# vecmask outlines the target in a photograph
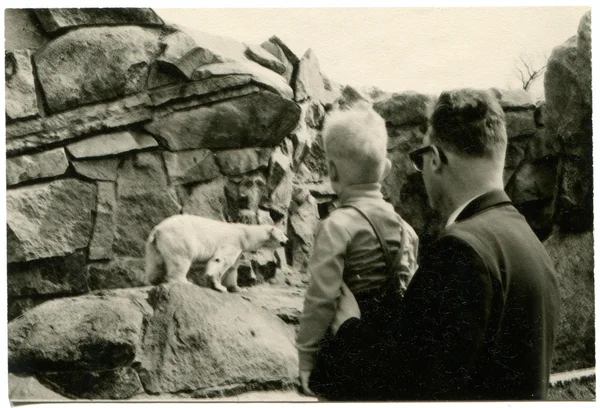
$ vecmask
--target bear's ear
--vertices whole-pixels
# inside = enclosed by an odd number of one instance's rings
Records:
[[[278,236],[277,235],[277,227],[273,226],[272,226],[269,231],[271,236],[274,237]]]

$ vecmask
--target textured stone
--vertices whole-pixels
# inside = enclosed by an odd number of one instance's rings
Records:
[[[92,184],[74,179],[65,179],[27,187],[7,190],[7,262],[14,262],[25,261],[69,254],[77,249],[87,247],[92,230],[92,212],[95,208],[96,194],[96,187]]]
[[[117,180],[118,190],[118,204],[116,214],[116,220],[117,230],[113,246],[114,253],[120,256],[142,257],[144,252],[144,244],[152,228],[165,218],[180,212],[180,206],[176,194],[168,185],[166,173],[160,152],[153,153],[139,153],[132,157],[125,159],[119,171]]]
[[[86,371],[43,373],[39,376],[43,382],[61,394],[76,399],[109,400],[119,400],[128,399],[134,395],[143,392],[141,383],[136,371],[131,367],[121,367],[114,370],[96,371]]]
[[[275,72],[280,75],[283,75],[286,71],[286,66],[278,59],[264,49],[258,46],[254,45],[247,45],[247,50],[246,48],[245,54],[249,59]]]
[[[321,73],[319,62],[313,50],[312,49],[308,49],[303,56],[298,65],[298,72],[295,84],[295,101],[302,101],[310,98],[315,101],[318,101],[324,104],[328,100],[325,86],[325,82]]]
[[[591,39],[590,25],[585,22],[592,17],[588,11],[582,19],[577,36],[573,36],[564,43],[554,48],[548,61],[544,82],[546,102],[546,117],[545,124],[550,133],[558,135],[566,153],[582,156],[589,155],[592,149],[592,76],[589,43]]]
[[[193,80],[201,80],[216,76],[241,75],[250,75],[257,84],[262,85],[268,89],[286,98],[293,99],[293,92],[283,77],[270,70],[250,61],[246,62],[235,61],[231,62],[202,65],[195,70],[191,78]]]
[[[144,268],[144,259],[140,258],[124,258],[120,257],[107,262],[97,262],[89,263],[86,267],[90,290],[129,288],[145,286],[149,284],[147,280]]]
[[[69,400],[68,398],[56,393],[40,383],[34,376],[17,375],[8,372],[8,396],[10,401],[14,403],[21,401],[43,401],[48,402]]]
[[[544,244],[554,263],[558,278],[561,303],[559,327],[556,336],[552,367],[552,372],[562,372],[571,370],[595,367],[595,332],[594,325],[595,321],[594,292],[594,244],[592,231],[578,234],[553,234]]]
[[[277,316],[285,322],[293,324],[298,324],[300,316],[302,312],[304,299],[302,290],[296,288],[284,289],[276,287],[262,286],[253,288],[247,292],[242,294],[241,297]]]
[[[110,133],[96,136],[72,143],[67,146],[68,152],[77,159],[98,157],[114,155],[132,151],[145,149],[158,146],[158,144],[152,136],[140,132],[125,130],[125,131]]]
[[[538,128],[543,127],[545,127],[545,120],[547,115],[546,110],[546,104],[545,100],[541,100],[536,103],[536,106],[534,114],[534,118],[536,125]]]
[[[4,8],[4,46],[5,51],[11,51],[28,49],[32,50],[36,50],[42,47],[48,40],[45,34],[41,28],[31,17],[31,11],[27,9],[9,8]]]
[[[160,42],[161,48],[165,48],[162,54],[157,57],[157,61],[160,65],[167,64],[174,64],[185,55],[195,48],[197,46],[194,40],[185,32],[180,30],[177,30],[160,38]]]
[[[534,134],[537,129],[534,118],[534,109],[528,110],[512,111],[505,112],[506,128],[507,135],[509,139],[518,136]]]
[[[306,112],[304,116],[306,124],[312,128],[317,129],[321,129],[324,121],[325,115],[325,111],[322,105],[313,101],[309,101],[307,108],[302,110]]]
[[[518,110],[531,109],[535,108],[535,104],[530,93],[523,89],[502,89],[492,88],[490,90],[497,99],[501,106],[505,111]]]
[[[120,159],[116,158],[103,158],[105,159],[85,160],[72,160],[71,163],[77,173],[85,177],[95,180],[112,181],[116,181],[117,177],[117,169]]]
[[[395,93],[388,99],[377,102],[373,106],[374,110],[385,119],[387,124],[395,127],[408,126],[418,126],[427,123],[433,107],[433,99],[427,95],[413,92],[404,92],[402,93]]]
[[[9,155],[64,141],[94,132],[100,132],[152,119],[151,102],[147,94],[139,94],[133,96],[105,103],[79,107],[70,111],[41,118],[8,124],[6,128],[6,151]]]
[[[9,371],[14,372],[101,370],[106,370],[128,365],[133,362],[142,331],[142,324],[144,316],[143,309],[135,302],[126,298],[84,296],[80,297],[57,299],[46,302],[27,312],[19,319],[14,320],[8,324],[8,353]]]
[[[291,169],[290,159],[279,151],[272,155],[268,178],[268,201],[261,204],[264,207],[268,208],[272,215],[285,222],[287,221],[288,211],[292,198],[295,174]]]
[[[186,27],[185,31],[194,41],[199,47],[209,51],[223,61],[249,61],[245,55],[246,46],[241,42],[235,40],[229,37],[222,36],[209,33],[193,28]]]
[[[554,192],[554,188],[556,184],[557,166],[557,162],[555,158],[551,158],[547,160],[541,160],[534,163],[528,162],[522,163],[518,168],[505,189],[514,204],[520,204],[529,201],[533,201],[551,198]]]
[[[347,109],[357,104],[362,103],[367,104],[371,106],[373,102],[369,96],[364,94],[357,89],[349,85],[342,88],[341,95],[335,102],[335,106],[340,109]]]
[[[149,318],[139,357],[139,374],[145,389],[151,393],[169,393],[212,390],[237,384],[294,383],[297,376],[297,352],[293,345],[292,334],[281,320],[267,312],[236,295],[225,296],[212,290],[191,285],[177,284],[157,286],[151,294],[154,314]]]
[[[527,141],[526,146],[525,155],[528,160],[533,160],[553,155],[557,155],[560,150],[560,144],[556,135],[551,134],[544,128],[540,129],[538,128],[537,132]]]
[[[31,60],[31,53],[28,49],[5,53],[5,111],[8,119],[20,119],[39,115],[37,98],[35,86],[35,82]]]
[[[305,202],[295,208],[290,210],[289,223],[291,233],[289,236],[292,249],[292,266],[299,271],[305,273],[308,262],[312,253],[314,232],[319,219],[317,204],[313,197],[309,196]]]
[[[65,173],[69,164],[64,149],[60,148],[36,154],[19,156],[20,157],[7,158],[6,163],[6,169],[7,185],[10,186],[26,181],[57,176],[61,175]]]
[[[119,98],[145,90],[149,64],[158,50],[158,35],[150,30],[134,26],[119,26],[115,27],[86,27],[71,31],[55,39],[33,56],[39,81],[43,89],[49,112],[58,112],[85,104]]]
[[[267,148],[248,148],[244,149],[234,149],[219,151],[215,153],[216,162],[224,175],[240,175],[262,167],[268,166],[271,153],[272,153],[273,149]]]
[[[238,176],[230,176],[225,185],[225,195],[227,199],[227,217],[229,222],[237,222],[253,224],[257,223],[257,213],[260,204],[267,191],[265,176],[263,170],[257,170]]]
[[[293,79],[295,68],[299,61],[298,57],[289,49],[286,44],[281,41],[278,37],[272,36],[270,39],[262,43],[260,46],[272,54],[280,60],[284,65],[286,69],[285,73],[283,75],[287,82],[291,84]]]
[[[213,179],[220,175],[219,168],[216,163],[214,154],[209,149],[201,149],[178,152],[164,152],[163,155],[165,162],[168,176],[171,184],[186,184],[205,181]]]
[[[145,126],[148,131],[161,138],[171,151],[201,148],[221,148],[266,147],[279,144],[284,137],[288,135],[298,122],[300,109],[296,104],[270,92],[260,92],[231,100],[223,101],[206,106],[201,106],[191,110],[174,112],[157,118],[151,123]]]
[[[85,269],[86,260],[82,251],[78,251],[73,254],[62,257],[50,258],[22,263],[8,263],[7,268],[7,276],[8,296],[61,295],[74,295],[89,292],[87,275]]]
[[[115,220],[115,213],[117,205],[116,196],[116,185],[112,182],[97,182],[97,203],[94,230],[89,246],[89,260],[110,259],[112,256],[112,246],[116,229]]]
[[[44,301],[48,299],[36,297],[11,297],[9,296],[7,300],[8,322],[20,316],[28,310],[29,310],[44,302]]]
[[[555,212],[554,219],[562,231],[571,231],[580,232],[593,230],[593,172],[592,165],[587,158],[571,157],[567,156],[562,158],[559,164],[557,195],[555,199]]]
[[[250,93],[257,92],[260,88],[254,85],[244,86],[252,83],[252,77],[249,75],[228,75],[208,78],[204,80],[184,83],[157,89],[151,91],[150,95],[154,104],[160,106],[168,103],[170,105],[182,100],[192,99],[193,106],[215,102],[225,99],[238,97],[246,95]]]
[[[255,253],[248,254],[249,259],[253,270],[258,279],[258,282],[262,282],[267,281],[275,276],[277,272],[278,268],[278,261],[275,255],[273,250],[260,249]]]
[[[43,29],[48,33],[53,33],[82,26],[107,25],[135,25],[162,26],[164,23],[152,9],[146,8],[129,8],[116,7],[112,8],[39,8],[33,10]]]
[[[197,215],[221,221],[225,221],[225,210],[227,206],[227,202],[225,194],[225,184],[227,179],[223,177],[219,177],[206,183],[201,183],[197,184],[192,187],[188,197],[183,200],[183,206],[182,213]]]

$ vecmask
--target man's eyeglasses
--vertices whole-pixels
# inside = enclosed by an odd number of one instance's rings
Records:
[[[447,159],[444,153],[438,146],[429,145],[424,147],[417,149],[409,153],[409,157],[416,171],[422,172],[424,164],[423,155],[431,151],[437,150],[439,153],[440,159],[443,163],[447,163]]]

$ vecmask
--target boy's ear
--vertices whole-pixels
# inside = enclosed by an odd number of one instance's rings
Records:
[[[329,177],[331,181],[335,182],[339,181],[339,173],[337,168],[335,164],[332,160],[328,160],[329,173]]]
[[[384,169],[383,174],[381,179],[383,180],[384,179],[388,176],[391,170],[392,164],[391,162],[387,157],[384,162]]]

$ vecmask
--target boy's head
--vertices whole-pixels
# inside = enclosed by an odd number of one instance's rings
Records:
[[[326,119],[322,134],[324,146],[330,170],[330,177],[334,190],[348,185],[380,182],[389,169],[391,163],[386,159],[387,133],[384,120],[365,102],[353,106],[348,109],[335,111]]]

